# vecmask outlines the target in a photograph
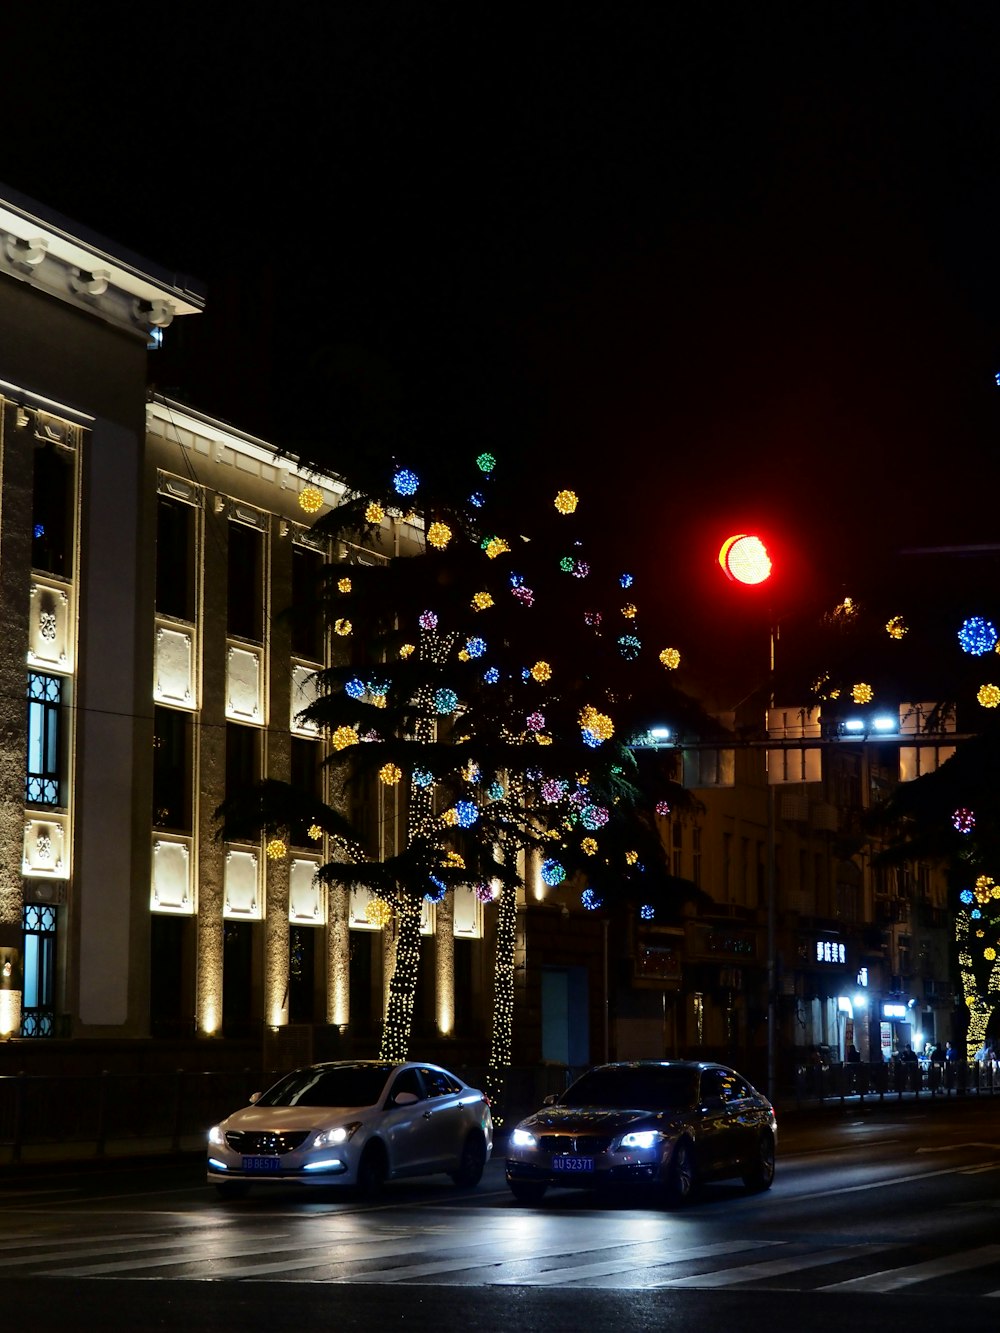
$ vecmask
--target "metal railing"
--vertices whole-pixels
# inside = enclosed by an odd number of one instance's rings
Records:
[[[797,1104],[813,1100],[842,1100],[848,1097],[902,1098],[904,1094],[931,1095],[1000,1094],[1000,1065],[992,1062],[948,1062],[940,1064],[896,1061],[890,1062],[877,1061],[872,1063],[849,1063],[812,1066],[801,1064],[796,1067],[795,1098]]]

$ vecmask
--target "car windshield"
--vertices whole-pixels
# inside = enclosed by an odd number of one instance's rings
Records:
[[[572,1107],[603,1107],[619,1109],[675,1110],[694,1105],[697,1081],[696,1070],[665,1066],[646,1067],[604,1068],[590,1071],[569,1087],[559,1100],[560,1105]]]
[[[379,1099],[392,1068],[391,1064],[372,1066],[346,1066],[338,1068],[307,1068],[294,1071],[283,1078],[260,1097],[256,1105],[264,1106],[367,1107],[375,1104]]]

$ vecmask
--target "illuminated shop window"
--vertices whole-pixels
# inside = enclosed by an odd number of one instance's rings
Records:
[[[24,970],[21,1037],[42,1037],[54,1035],[54,973],[56,922],[55,907],[44,905],[29,905],[24,908],[23,921]]]

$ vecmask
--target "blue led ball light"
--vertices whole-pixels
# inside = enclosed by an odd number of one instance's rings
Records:
[[[458,697],[454,690],[447,688],[442,688],[435,691],[434,696],[434,703],[436,711],[443,716],[454,712],[458,704]]]
[[[393,479],[393,486],[399,495],[408,497],[415,494],[419,484],[417,475],[412,470],[404,468],[396,472]]]
[[[364,696],[366,692],[366,687],[364,682],[356,677],[347,681],[344,688],[348,696],[356,700],[361,700]]]
[[[564,880],[566,873],[565,869],[561,863],[553,859],[549,859],[544,862],[541,869],[541,875],[545,884],[549,886],[556,886]]]
[[[479,815],[478,805],[473,801],[459,800],[454,807],[458,825],[463,828],[469,828],[475,823]]]
[[[588,887],[581,892],[581,904],[587,910],[596,910],[602,906],[602,899],[595,893],[594,889]]]
[[[965,620],[958,632],[959,643],[963,651],[971,655],[979,656],[993,651],[998,641],[997,631],[991,622],[981,617],[972,617]]]

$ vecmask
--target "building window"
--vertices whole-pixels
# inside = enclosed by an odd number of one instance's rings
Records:
[[[56,911],[53,906],[29,905],[24,908],[23,918],[24,970],[21,1037],[44,1037],[54,1035],[54,998]]]
[[[156,828],[190,832],[192,825],[192,802],[193,770],[190,714],[157,706],[154,711],[153,803],[153,823]]]
[[[60,806],[64,804],[61,798],[62,770],[61,735],[62,681],[60,677],[37,673],[28,673],[27,764],[25,798],[28,803],[34,805]]]
[[[238,522],[229,522],[227,573],[227,628],[230,635],[258,641],[262,640],[263,608],[263,539],[261,531]]]
[[[195,537],[197,512],[192,506],[162,495],[157,500],[156,569],[156,611],[193,623],[196,617],[195,576]]]
[[[259,750],[260,729],[236,723],[226,723],[226,799],[230,799],[259,781],[260,775]]]
[[[317,742],[293,737],[291,741],[290,765],[292,786],[307,796],[315,799],[318,804],[321,799],[321,747]],[[315,814],[307,807],[303,806],[302,817],[290,826],[290,841],[293,846],[304,847],[317,845],[309,836],[308,830],[315,822]]]
[[[292,651],[295,655],[314,662],[323,662],[323,623],[320,611],[320,582],[324,563],[322,555],[316,551],[300,545],[294,545],[292,551],[292,602],[291,643]]]
[[[37,443],[34,452],[32,508],[32,567],[67,579],[73,574],[74,455],[70,450],[47,443]]]

